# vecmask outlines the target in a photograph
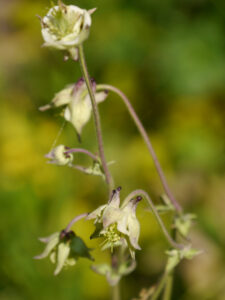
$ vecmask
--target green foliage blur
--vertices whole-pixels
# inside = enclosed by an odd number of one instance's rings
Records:
[[[225,241],[224,237],[225,217],[224,129],[225,111],[225,0],[81,0],[64,1],[88,9],[98,7],[94,14],[90,37],[84,44],[90,74],[97,82],[115,85],[127,94],[147,129],[174,194],[186,211],[198,214],[198,219],[190,234],[194,246],[204,250],[204,254],[189,262],[183,262],[176,271],[173,299],[186,300],[191,299],[224,300],[225,290]],[[68,84],[76,81],[81,75],[78,64],[71,61],[64,62],[62,53],[41,47],[42,41],[39,21],[35,14],[44,15],[50,6],[49,0],[1,0],[0,16],[0,96],[1,100],[0,119],[0,183],[1,187],[0,196],[0,300],[58,300],[109,299],[110,290],[105,278],[90,271],[90,262],[81,259],[75,267],[65,270],[57,277],[53,276],[54,267],[48,260],[34,261],[33,256],[42,252],[43,246],[37,239],[63,229],[74,216],[91,210],[107,201],[106,187],[100,178],[81,174],[76,170],[47,164],[44,156],[51,148],[63,123],[62,118],[55,112],[39,113],[38,107],[51,101],[54,94]],[[110,94],[106,101],[99,106],[101,116],[107,161],[116,161],[110,168],[115,179],[115,184],[123,187],[122,198],[135,188],[142,188],[149,192],[156,204],[163,191],[152,161],[121,100],[116,96]],[[165,250],[167,245],[153,217],[147,210],[144,201],[137,210],[142,227],[140,243],[142,250],[137,253],[138,266],[135,272],[124,279],[121,285],[123,299],[130,299],[137,296],[141,288],[148,288],[159,279],[166,260]],[[81,221],[73,227],[77,234],[83,237],[88,246],[96,249],[92,252],[97,262],[109,260],[107,253],[101,253],[97,245],[88,239],[94,227],[91,223]],[[96,152],[97,148],[93,120],[83,129],[82,146]],[[67,123],[57,141],[72,147],[80,147],[74,129]],[[74,161],[88,166],[91,161],[78,154]],[[169,224],[170,216],[163,216],[165,222]]]

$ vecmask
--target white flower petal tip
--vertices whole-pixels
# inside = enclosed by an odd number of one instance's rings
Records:
[[[97,8],[93,8],[93,9],[88,10],[88,12],[91,16],[97,9]]]
[[[53,107],[49,104],[42,106],[38,108],[40,112],[41,110],[42,112],[48,110],[52,108]]]
[[[97,103],[101,103],[102,102],[106,99],[108,95],[108,91],[104,91],[100,92],[97,92],[95,95],[95,99]]]

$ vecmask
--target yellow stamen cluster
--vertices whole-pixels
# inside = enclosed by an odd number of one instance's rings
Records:
[[[109,226],[103,234],[103,235],[105,238],[104,244],[109,243],[111,246],[111,250],[113,250],[113,248],[114,244],[120,241],[121,237],[121,233],[117,230],[117,225],[115,224],[111,224],[113,225]]]
[[[55,35],[59,38],[61,38],[68,34],[73,33],[73,29],[76,23],[80,17],[80,14],[75,12],[71,12],[71,16],[67,15],[66,11],[64,11],[61,9],[54,9],[51,17],[49,17],[49,20],[47,24],[46,25],[49,29],[51,33]]]

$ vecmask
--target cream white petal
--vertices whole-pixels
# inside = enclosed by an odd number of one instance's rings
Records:
[[[89,214],[88,215],[86,218],[87,220],[94,219],[101,216],[102,211],[105,209],[106,205],[103,205],[99,207],[95,210]]]
[[[70,121],[75,128],[79,135],[80,134],[84,125],[88,122],[91,116],[92,108],[91,103],[89,97],[84,98],[86,99],[80,99],[74,98],[68,107],[70,111],[71,114]]]
[[[140,246],[138,245],[138,241],[140,233],[140,226],[139,222],[136,217],[135,215],[130,215],[128,219],[128,225],[129,237],[131,244],[135,249],[140,250],[141,250]]]
[[[44,250],[41,254],[34,257],[36,259],[42,259],[48,256],[51,252],[56,246],[59,242],[59,232],[58,234],[54,236],[54,237],[50,239],[46,246]]]
[[[57,264],[56,268],[54,272],[54,275],[58,275],[61,270],[63,267],[68,257],[70,252],[70,248],[68,244],[63,242],[61,243],[60,243],[57,249]]]
[[[47,237],[44,237],[38,238],[38,240],[44,243],[48,243],[50,240],[54,239],[54,238],[59,236],[59,232],[56,232]]]
[[[111,225],[112,224],[117,222],[121,217],[121,213],[120,209],[113,207],[109,205],[105,208],[105,209],[103,213],[103,227],[105,228]]]
[[[52,101],[53,105],[56,107],[57,107],[69,104],[71,100],[73,88],[74,88],[74,84],[67,85],[64,89],[57,93],[55,95]]]
[[[118,220],[117,225],[117,227],[118,231],[119,231],[124,234],[127,235],[129,235],[129,231],[128,233],[127,227],[128,215],[123,215],[123,214],[122,212],[122,217]]]
[[[95,93],[95,99],[97,103],[101,103],[102,102],[107,98],[108,94],[107,92],[103,91],[101,92],[99,92]]]
[[[112,207],[119,208],[120,202],[120,192],[119,190],[115,190],[113,194],[112,198],[109,202],[108,206]]]
[[[65,120],[67,120],[69,123],[71,120],[71,112],[69,108],[67,106],[64,112],[64,116]]]

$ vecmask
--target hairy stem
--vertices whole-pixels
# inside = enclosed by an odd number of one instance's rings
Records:
[[[132,192],[125,198],[123,203],[122,206],[123,207],[132,199],[140,195],[142,195],[147,201],[158,223],[167,240],[171,246],[178,249],[182,249],[184,246],[181,244],[176,243],[171,237],[166,228],[154,205],[153,202],[147,192],[146,192],[143,190],[139,189]]]
[[[82,214],[77,216],[70,221],[65,230],[65,232],[69,232],[71,228],[75,223],[83,218],[87,217],[88,213],[84,213]]]
[[[105,157],[104,150],[102,135],[100,120],[100,118],[97,105],[94,94],[92,88],[90,78],[89,76],[87,67],[84,54],[83,47],[81,44],[78,48],[79,54],[79,59],[82,73],[84,77],[90,97],[92,105],[94,119],[99,150],[99,154],[101,161],[102,167],[105,174],[106,179],[106,183],[108,184],[110,193],[113,188],[113,181],[111,175],[109,171]]]
[[[64,154],[75,153],[82,153],[87,155],[93,159],[94,161],[98,161],[99,160],[98,157],[89,151],[85,149],[79,148],[72,148],[68,149],[68,150],[64,152]]]
[[[125,104],[131,116],[139,131],[143,138],[151,156],[153,160],[161,181],[165,192],[173,204],[178,213],[179,212],[183,211],[180,205],[176,200],[169,187],[166,179],[156,154],[146,131],[129,100],[124,93],[115,87],[105,84],[99,84],[101,85],[97,85],[97,89],[100,90],[106,90],[111,91],[119,95]]]

